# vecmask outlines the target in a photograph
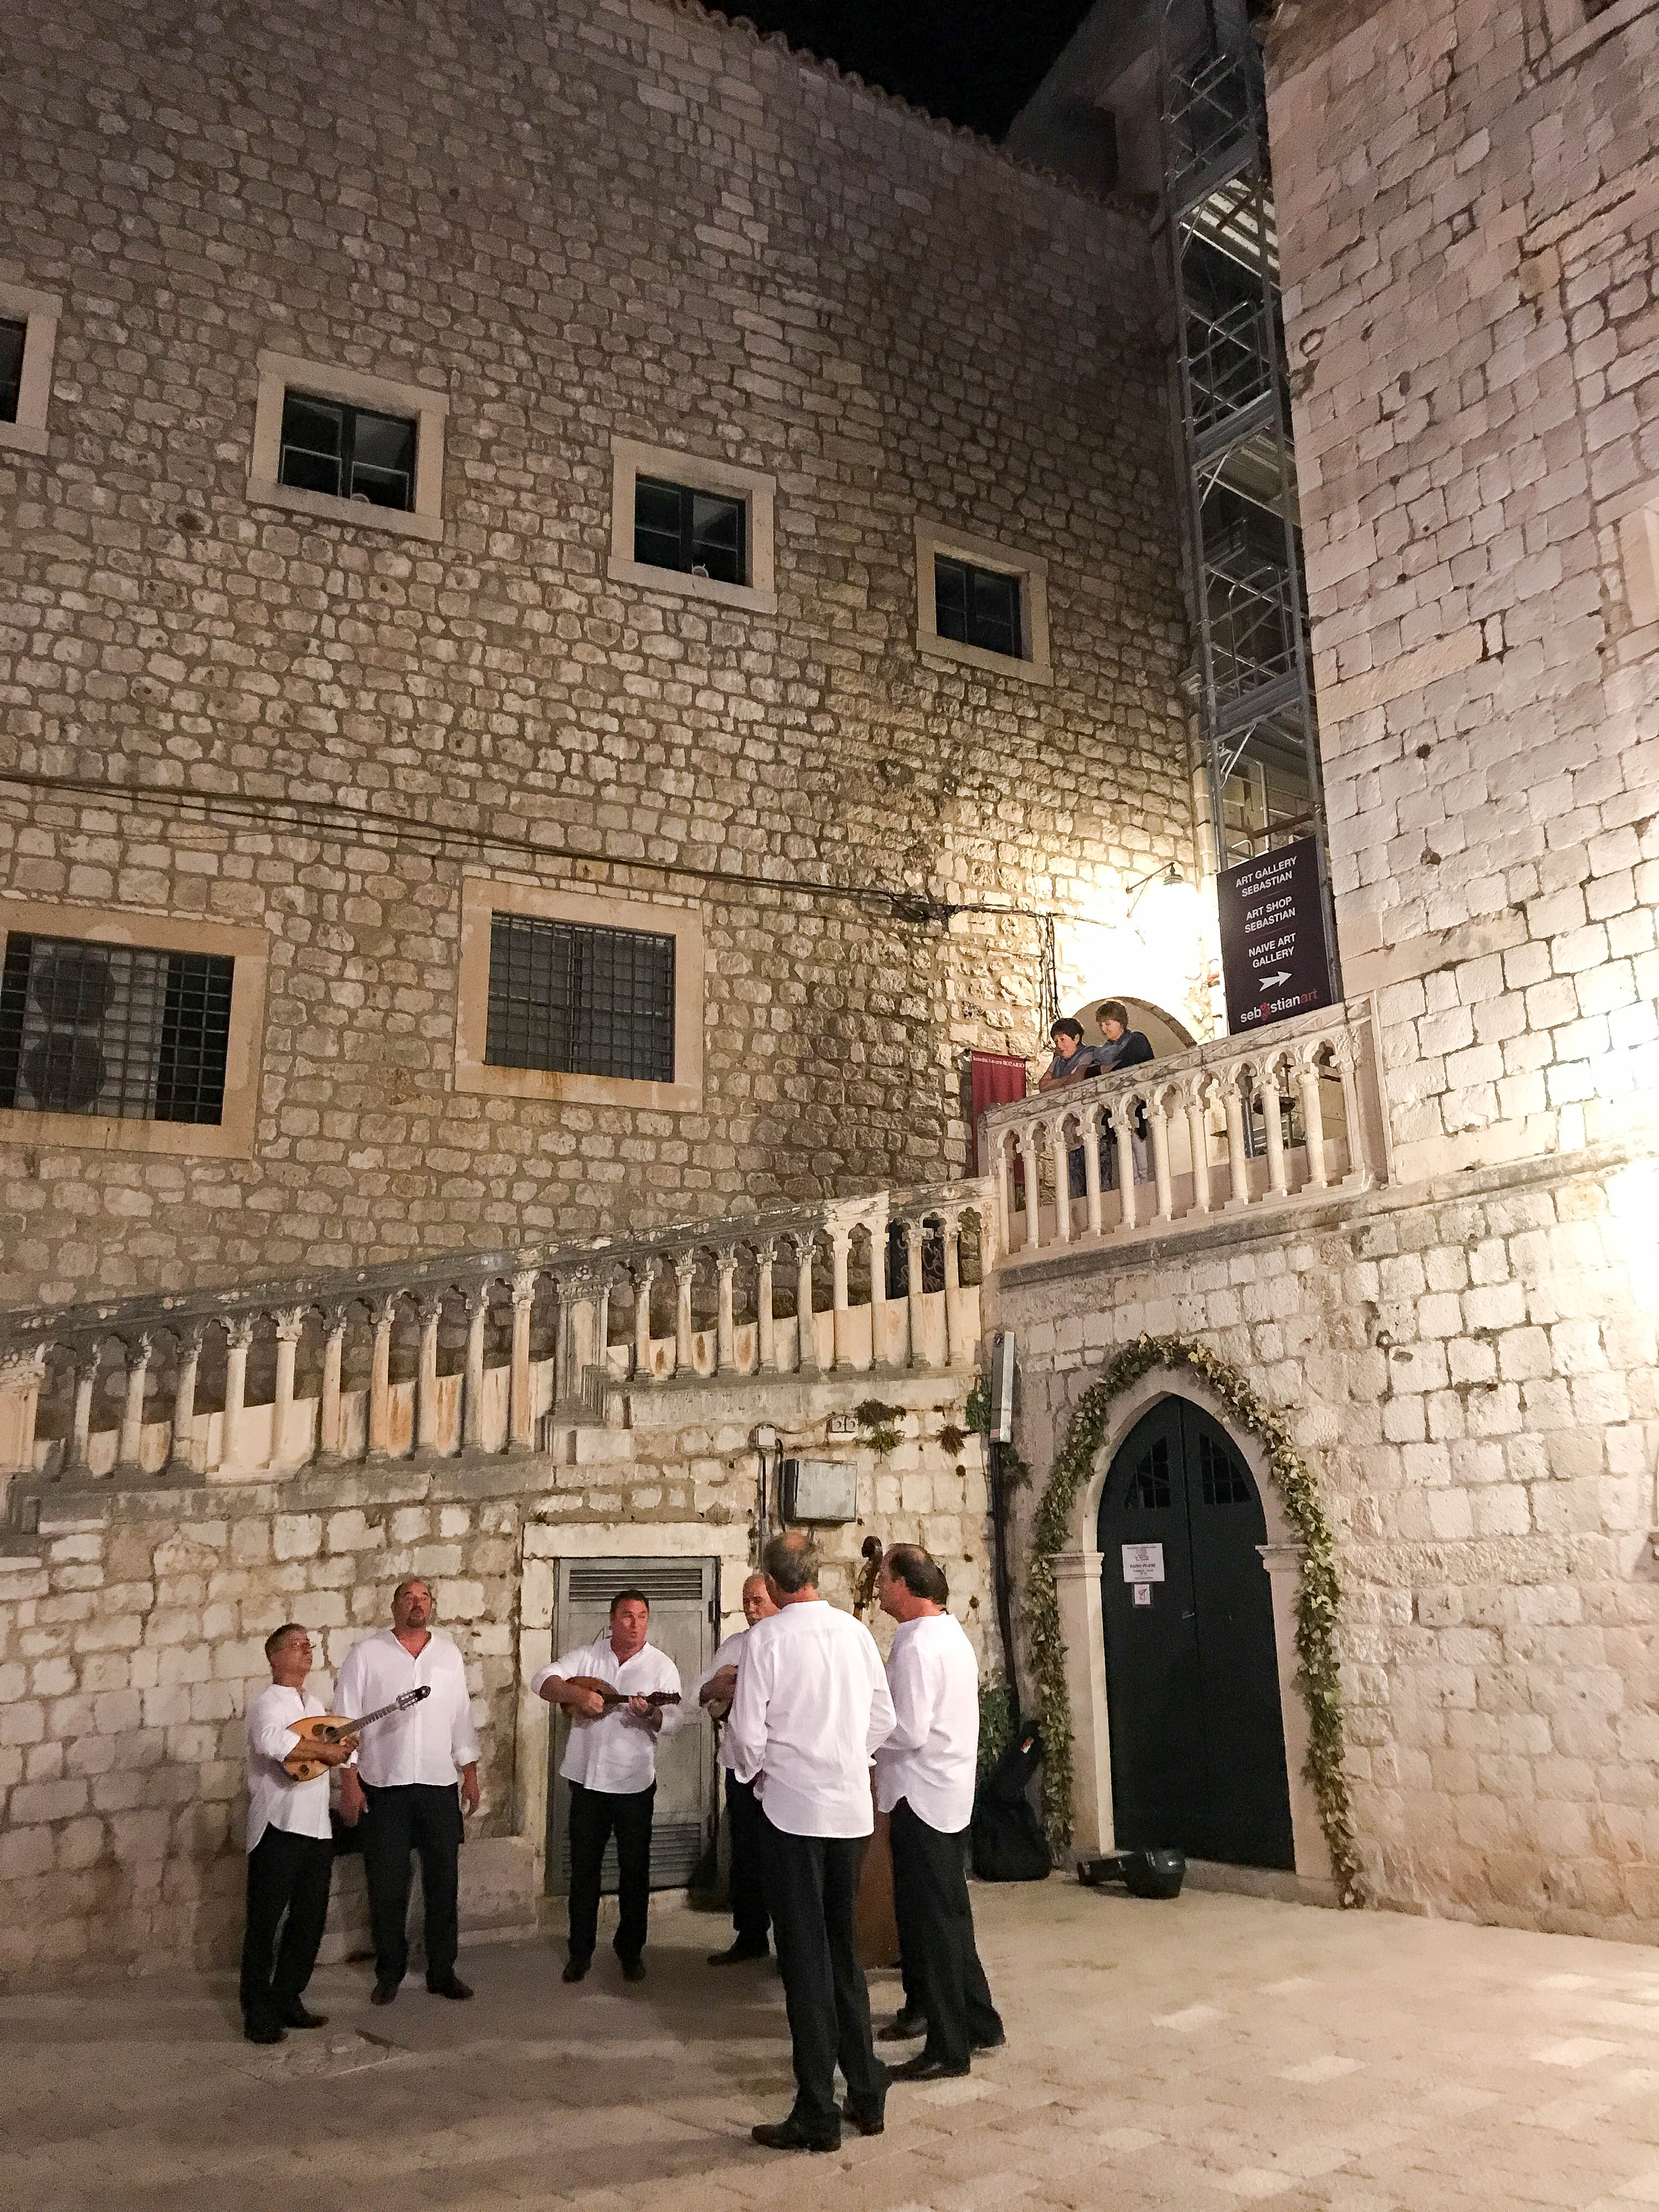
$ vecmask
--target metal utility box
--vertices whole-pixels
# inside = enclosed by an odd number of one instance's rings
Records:
[[[781,1508],[784,1519],[789,1523],[845,1524],[857,1518],[856,1466],[849,1462],[786,1458],[783,1462]]]

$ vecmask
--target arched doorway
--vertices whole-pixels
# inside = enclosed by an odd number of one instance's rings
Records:
[[[1098,1516],[1114,1826],[1120,1846],[1174,1846],[1199,1859],[1291,1870],[1296,1866],[1271,1590],[1259,1549],[1268,1537],[1261,1499],[1246,1462],[1217,1421],[1187,1399],[1163,1398],[1138,1420],[1116,1454],[1101,1494]]]

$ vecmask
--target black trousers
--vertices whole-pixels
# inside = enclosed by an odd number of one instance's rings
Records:
[[[727,1769],[725,1778],[731,1844],[730,1892],[735,1936],[739,1944],[763,1950],[769,1941],[769,1915],[765,1894],[763,1817],[752,1784],[741,1781]]]
[[[833,2074],[839,2060],[850,2103],[861,2112],[878,2112],[884,2103],[887,2075],[872,2051],[867,1984],[855,1949],[854,1904],[867,1838],[840,1838],[796,1836],[775,1828],[762,1812],[766,1892],[785,1990],[797,2088],[793,2115],[807,2129],[827,2130],[836,2124]]]
[[[246,2024],[257,2027],[281,2024],[297,2006],[311,1977],[324,1929],[330,1893],[333,1843],[267,1826],[247,1861],[246,1922],[240,1972],[240,2005]]]
[[[976,1950],[965,1866],[965,1832],[946,1833],[930,1826],[902,1799],[893,1808],[890,1822],[895,1905],[905,1971],[908,2002],[913,1999],[927,2015],[926,2057],[954,2068],[969,2064],[972,2044],[995,2042],[1003,2032]]]
[[[463,1836],[463,1820],[455,1784],[365,1787],[368,1808],[360,1821],[378,1982],[397,1985],[408,1967],[407,1923],[411,1852],[419,1852],[422,1882],[427,1981],[431,1985],[453,1973],[459,1945],[459,1855]]]
[[[586,1962],[595,1948],[603,1858],[607,1841],[614,1831],[617,1849],[619,1886],[619,1924],[613,1947],[620,1960],[637,1960],[644,1950],[647,1929],[651,1842],[655,1784],[641,1792],[615,1793],[595,1791],[572,1782],[568,1826],[571,1866],[568,1905],[570,1958]]]

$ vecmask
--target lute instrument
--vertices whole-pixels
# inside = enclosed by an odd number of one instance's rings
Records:
[[[349,1718],[329,1714],[306,1716],[290,1724],[292,1732],[302,1739],[282,1762],[290,1779],[297,1783],[309,1782],[328,1771],[327,1763],[310,1756],[307,1745],[322,1744],[332,1747],[356,1741],[362,1729],[395,1713],[409,1710],[431,1695],[431,1686],[422,1685],[407,1691],[386,1705],[358,1718]]]
[[[574,1675],[564,1679],[569,1686],[592,1692],[601,1697],[606,1712],[629,1703],[633,1696],[641,1695],[654,1711],[681,1704],[681,1693],[659,1691],[647,1692],[631,1692],[620,1689],[614,1684],[590,1675]]]

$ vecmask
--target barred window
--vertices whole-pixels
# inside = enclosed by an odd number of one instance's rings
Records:
[[[0,1109],[78,1114],[124,1119],[218,1125],[222,1121],[226,1079],[234,963],[229,957],[145,949],[13,932],[8,935],[0,979]]]
[[[501,1066],[660,1083],[674,1081],[675,939],[672,935],[582,926],[498,912],[491,917],[489,980],[485,1061]]]
[[[406,512],[413,509],[417,426],[415,422],[290,391],[284,398],[277,481],[286,486]]]
[[[1018,576],[983,568],[939,554],[934,562],[936,631],[941,637],[1016,659],[1021,654],[1020,590]]]

